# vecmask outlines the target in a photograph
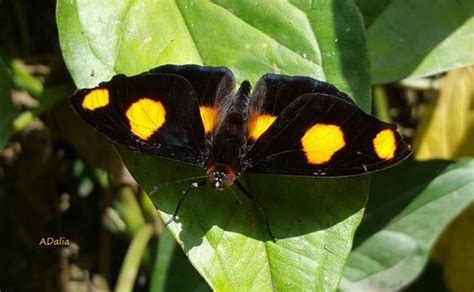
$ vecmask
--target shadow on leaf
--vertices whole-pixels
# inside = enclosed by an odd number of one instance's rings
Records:
[[[319,179],[268,175],[246,174],[238,178],[248,191],[260,201],[268,217],[273,234],[277,240],[305,235],[311,233],[325,230],[345,220],[361,210],[365,205],[368,185],[368,177],[343,179]],[[204,236],[208,235],[208,231],[216,228],[250,237],[260,241],[272,241],[266,230],[264,219],[255,205],[246,198],[234,184],[232,190],[227,189],[220,193],[207,186],[193,189],[183,202],[175,222],[170,225],[179,224],[179,238],[184,244],[184,249],[187,253],[192,247],[201,245]],[[205,173],[201,168],[177,162],[147,157],[126,151],[120,151],[129,168],[144,189],[149,192],[156,187],[157,189],[150,197],[159,210],[170,215],[175,211],[179,199],[183,190]]]
[[[422,191],[429,186],[433,179],[445,171],[445,169],[453,162],[444,160],[432,160],[430,161],[408,161],[395,168],[390,169],[383,172],[377,173],[372,176],[368,202],[366,207],[366,211],[354,240],[354,249],[366,239],[383,229],[391,222],[403,213],[403,212]]]

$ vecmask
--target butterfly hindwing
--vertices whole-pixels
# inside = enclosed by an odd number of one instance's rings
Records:
[[[163,73],[179,75],[186,79],[191,85],[198,99],[199,105],[214,106],[216,101],[233,92],[235,87],[235,80],[232,72],[228,68],[222,67],[214,67],[194,65],[164,65],[150,70],[150,73]]]
[[[255,86],[251,103],[251,110],[259,110],[272,115],[277,115],[288,105],[297,98],[302,95],[309,93],[322,93],[330,95],[333,95],[346,100],[352,103],[352,99],[344,93],[340,91],[334,86],[326,82],[320,81],[309,77],[297,76],[288,76],[268,73],[261,77]]]
[[[382,122],[371,116],[366,114],[351,102],[345,99],[334,95],[321,93],[310,93],[300,96],[283,109],[271,126],[261,135],[246,155],[243,162],[248,164],[246,171],[253,172],[293,175],[322,176],[348,176],[361,174],[378,170],[395,164],[406,158],[411,152],[409,147],[397,132],[395,126]]]
[[[214,131],[217,125],[221,111],[221,100],[230,95],[235,91],[235,79],[232,72],[228,68],[222,67],[213,67],[193,65],[164,65],[151,70],[152,73],[162,73],[175,74],[183,77],[190,83],[198,99],[200,113],[206,134],[209,138]]]
[[[199,110],[198,99],[189,82],[181,76],[162,73],[144,73],[133,77],[121,75],[114,76],[110,81],[102,83],[97,88],[77,90],[71,97],[70,102],[76,113],[91,126],[110,140],[138,152],[199,165],[203,164],[205,148],[205,140],[204,129]]]

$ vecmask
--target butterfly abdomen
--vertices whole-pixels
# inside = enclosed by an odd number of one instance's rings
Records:
[[[211,186],[218,190],[231,186],[236,176],[241,170],[241,165],[242,149],[247,140],[247,123],[249,112],[249,96],[251,87],[248,81],[244,81],[236,94],[229,98],[227,103],[223,105],[221,112],[220,123],[212,137],[212,144],[210,153],[206,167],[208,175],[208,181]]]

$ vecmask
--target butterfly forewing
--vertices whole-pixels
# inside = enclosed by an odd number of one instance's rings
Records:
[[[117,75],[108,82],[101,83],[97,88],[77,90],[70,99],[70,103],[77,114],[92,127],[112,141],[125,146],[135,151],[161,157],[199,165],[203,165],[205,150],[205,140],[204,129],[199,110],[198,99],[193,89],[188,81],[181,76],[162,73],[146,73],[131,77]]]
[[[348,176],[361,174],[382,169],[391,166],[404,159],[411,153],[409,146],[403,141],[393,125],[382,122],[366,114],[351,102],[337,96],[320,93],[311,93],[300,96],[284,108],[272,125],[261,135],[247,154],[244,159],[248,172],[255,172],[292,175],[323,176]]]

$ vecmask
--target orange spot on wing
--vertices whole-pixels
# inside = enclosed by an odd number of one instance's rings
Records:
[[[308,163],[313,164],[322,164],[330,161],[334,154],[345,146],[345,142],[344,135],[340,127],[336,125],[318,123],[307,130],[301,140],[302,146],[307,159]]]
[[[199,109],[201,118],[204,128],[206,134],[212,133],[217,123],[218,115],[218,110],[212,107],[206,106],[200,106]]]
[[[126,116],[129,121],[131,131],[137,136],[144,140],[146,140],[161,127],[164,123],[166,119],[166,111],[164,107],[161,102],[157,101],[147,98],[141,98],[130,106],[126,112]]]
[[[379,158],[385,160],[389,160],[393,158],[395,154],[396,148],[396,143],[395,134],[393,130],[389,129],[386,129],[379,132],[373,140],[373,144],[375,152]]]
[[[84,98],[82,102],[82,105],[83,109],[88,110],[94,110],[108,105],[109,103],[109,93],[107,89],[103,88],[97,88],[99,89],[94,89],[89,92]]]
[[[271,125],[276,119],[276,116],[271,115],[267,114],[253,114],[248,124],[248,130],[249,136],[252,140],[256,141]]]

